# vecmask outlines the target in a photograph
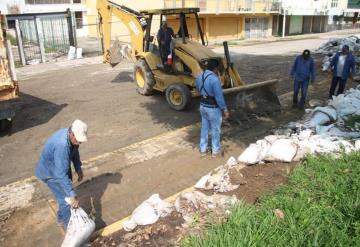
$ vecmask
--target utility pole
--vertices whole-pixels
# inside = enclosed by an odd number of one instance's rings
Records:
[[[282,34],[282,38],[285,38],[285,34],[286,20],[286,11],[287,10],[283,9],[283,21]]]

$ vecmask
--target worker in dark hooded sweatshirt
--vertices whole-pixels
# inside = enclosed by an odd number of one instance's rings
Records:
[[[333,76],[329,93],[329,98],[332,98],[333,95],[335,95],[335,91],[338,85],[337,95],[342,94],[344,91],[346,84],[347,79],[353,75],[355,74],[355,57],[351,53],[349,50],[349,46],[345,44],[342,48],[341,52],[338,52],[334,57],[331,62],[330,66],[331,66],[333,72]]]
[[[293,103],[293,107],[297,107],[303,109],[305,105],[307,94],[309,83],[310,81],[313,82],[315,81],[315,64],[313,59],[310,55],[310,51],[307,49],[303,51],[302,55],[297,56],[291,70],[291,76],[294,80]],[[301,88],[301,97],[299,102],[298,100],[298,95]]]

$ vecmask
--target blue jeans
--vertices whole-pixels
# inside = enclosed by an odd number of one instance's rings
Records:
[[[50,179],[42,181],[45,182],[53,194],[58,204],[58,208],[57,217],[59,222],[63,224],[65,229],[67,228],[70,218],[71,215],[70,206],[65,200],[66,195],[67,196],[62,187],[57,181],[56,183],[53,179]]]
[[[221,149],[220,139],[221,129],[222,117],[222,113],[220,109],[218,108],[210,108],[200,105],[200,110],[202,121],[201,129],[200,146],[200,152],[205,152],[207,151],[208,143],[208,136],[209,128],[211,131],[212,149],[212,153],[215,154],[215,153],[219,153]]]
[[[307,94],[309,82],[309,80],[299,81],[295,80],[294,83],[294,90],[293,101],[293,105],[296,105],[300,107],[304,107]],[[298,95],[300,88],[301,90],[301,98],[299,103],[298,101]]]

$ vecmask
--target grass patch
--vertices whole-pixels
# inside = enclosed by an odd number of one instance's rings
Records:
[[[345,121],[346,125],[347,126],[352,128],[356,127],[356,124],[360,123],[360,116],[358,115],[352,115]]]
[[[258,206],[241,203],[233,209],[227,222],[220,225],[211,225],[203,236],[191,236],[183,242],[183,246],[215,246],[219,247],[238,246],[360,246],[360,152],[343,155],[337,159],[331,156],[308,157],[291,175],[287,184],[279,187],[275,192],[265,195]],[[273,214],[273,209],[281,209],[286,217],[280,219]]]

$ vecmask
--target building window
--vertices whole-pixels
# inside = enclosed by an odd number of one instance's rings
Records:
[[[338,0],[331,0],[331,8],[337,8],[338,6]]]
[[[71,2],[71,0],[25,0],[25,3],[28,4],[70,4]]]
[[[75,12],[76,25],[77,29],[79,29],[83,28],[83,12]]]

